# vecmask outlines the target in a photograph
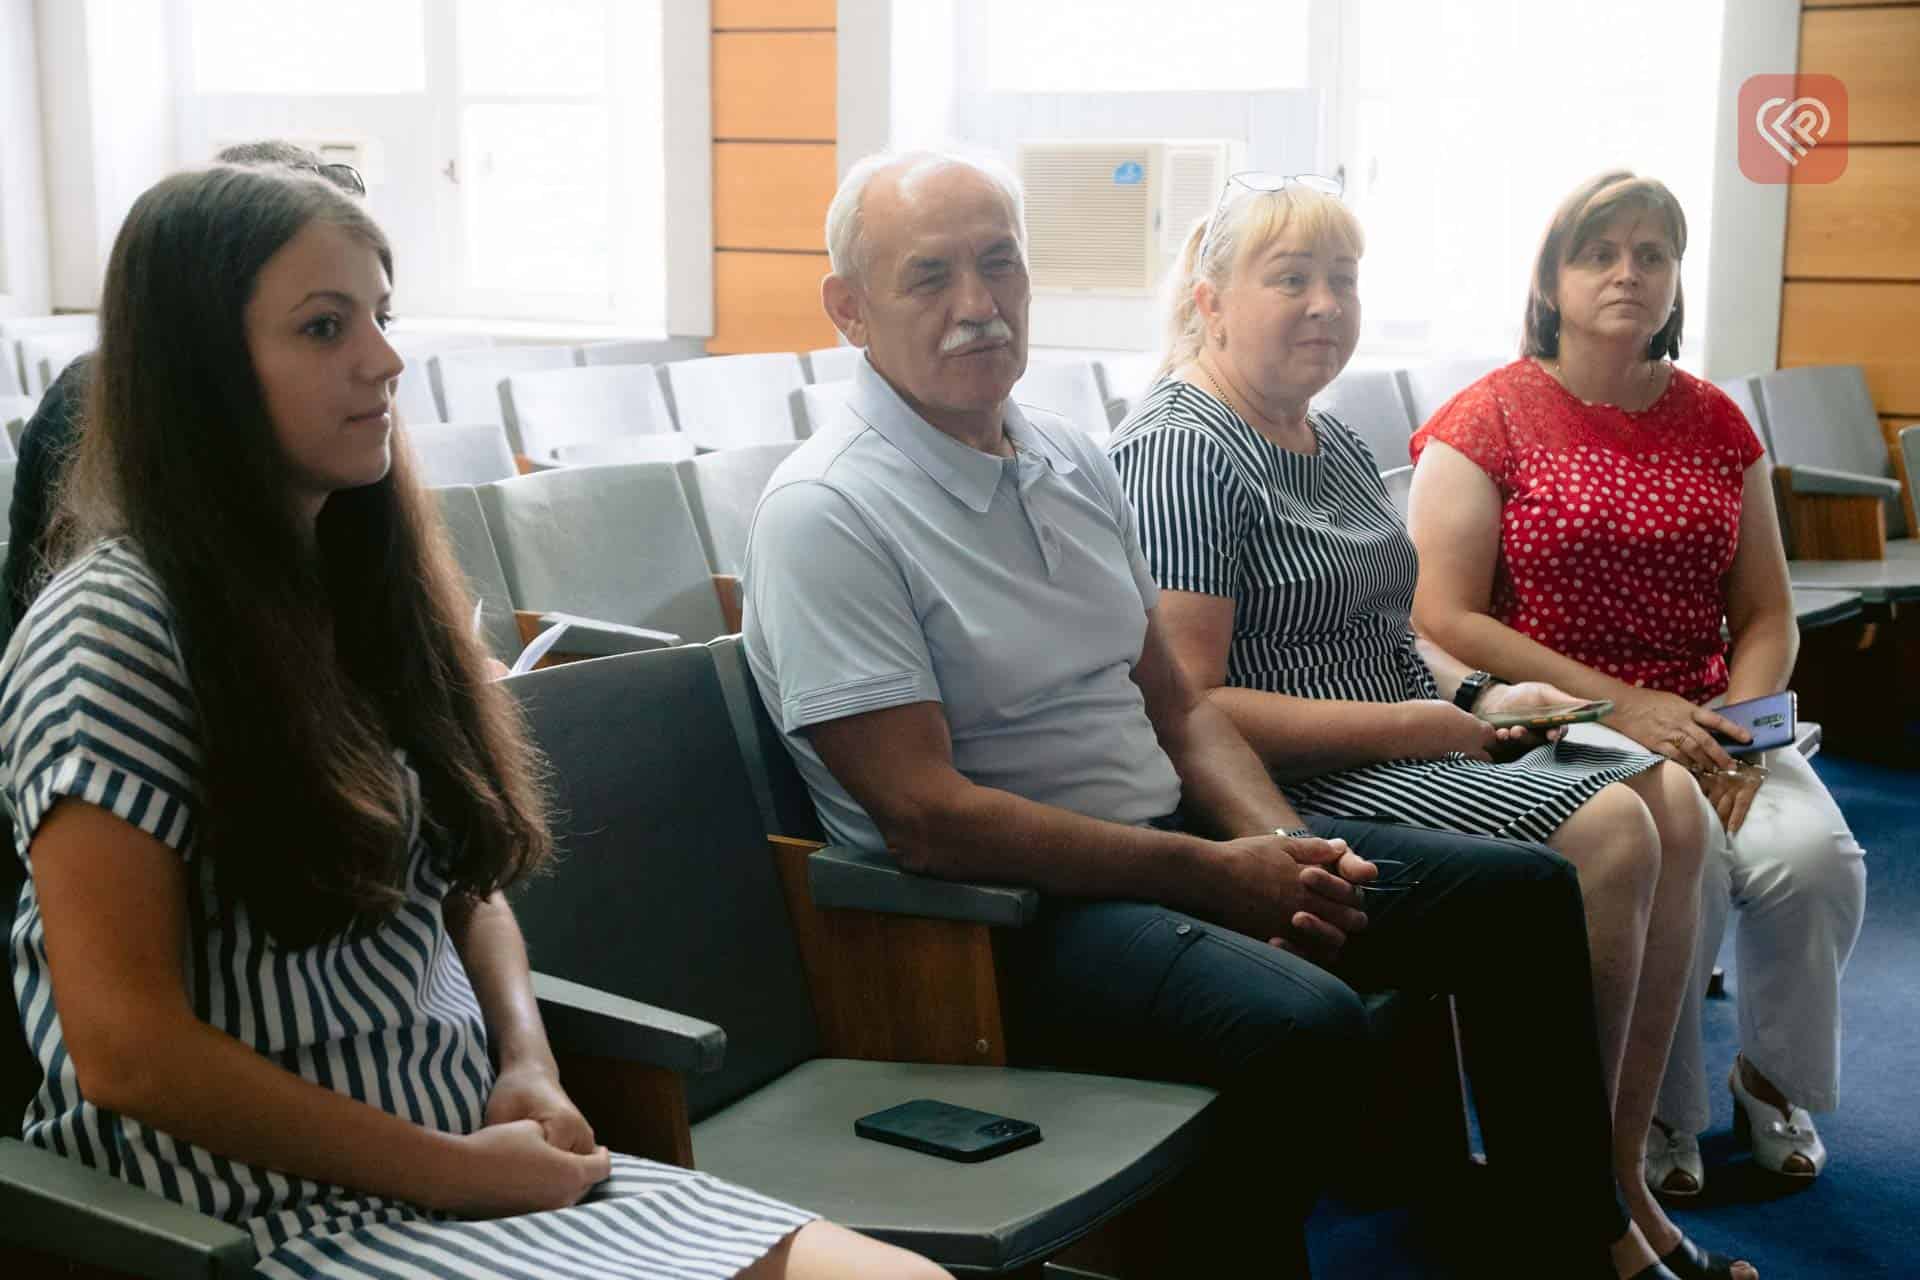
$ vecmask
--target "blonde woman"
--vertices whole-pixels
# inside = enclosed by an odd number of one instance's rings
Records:
[[[1349,428],[1309,403],[1342,370],[1358,341],[1361,228],[1325,179],[1255,175],[1230,186],[1214,216],[1190,234],[1174,284],[1163,377],[1109,447],[1139,516],[1141,542],[1161,588],[1161,613],[1180,661],[1233,720],[1302,811],[1545,842],[1577,867],[1584,896],[1603,1064],[1615,1125],[1610,1163],[1633,1221],[1613,1250],[1618,1274],[1754,1276],[1752,1268],[1698,1250],[1667,1218],[1641,1179],[1642,1148],[1693,954],[1705,818],[1690,777],[1646,752],[1545,743],[1491,728],[1475,714],[1539,706],[1569,697],[1546,683],[1502,685],[1416,637],[1409,622],[1417,567],[1412,545],[1366,448]]]

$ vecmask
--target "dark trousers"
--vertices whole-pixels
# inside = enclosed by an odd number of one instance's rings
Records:
[[[1572,865],[1541,846],[1370,822],[1315,818],[1316,833],[1345,839],[1361,856],[1404,861],[1407,892],[1370,896],[1368,928],[1351,936],[1332,972],[1252,938],[1151,903],[1053,900],[1033,926],[1014,933],[1007,995],[1021,1060],[1203,1083],[1221,1090],[1221,1128],[1237,1169],[1223,1214],[1303,1214],[1318,1189],[1312,1176],[1368,1107],[1371,1088],[1394,1086],[1394,1069],[1366,1061],[1367,1021],[1357,990],[1394,988],[1454,995],[1490,1169],[1512,1243],[1550,1246],[1563,1274],[1578,1274],[1580,1262],[1604,1262],[1603,1246],[1627,1229],[1611,1170],[1610,1121],[1596,1028],[1582,900]]]

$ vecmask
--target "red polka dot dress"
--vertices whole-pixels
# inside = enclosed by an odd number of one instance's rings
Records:
[[[1640,413],[1579,400],[1531,358],[1495,371],[1453,397],[1412,439],[1415,462],[1430,441],[1441,441],[1467,456],[1493,479],[1502,497],[1500,549],[1489,612],[1511,628],[1581,663],[1636,685],[1663,690],[1700,703],[1726,691],[1728,676],[1722,626],[1739,528],[1744,472],[1764,451],[1738,408],[1718,389],[1676,368],[1662,396]]]

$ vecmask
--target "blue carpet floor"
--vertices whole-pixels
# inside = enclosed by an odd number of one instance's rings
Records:
[[[1824,1175],[1809,1187],[1784,1185],[1754,1165],[1731,1134],[1731,1103],[1723,1084],[1715,1090],[1713,1126],[1701,1139],[1709,1185],[1696,1206],[1674,1212],[1675,1220],[1701,1244],[1751,1258],[1766,1280],[1851,1280],[1872,1277],[1920,1277],[1920,1016],[1920,855],[1920,770],[1874,766],[1825,754],[1814,761],[1867,852],[1869,906],[1844,985],[1843,1103],[1840,1110],[1817,1120],[1832,1157]],[[1444,1278],[1467,1274],[1435,1261],[1406,1209],[1371,1211],[1328,1201],[1308,1223],[1316,1280]],[[1723,1078],[1734,1052],[1738,1028],[1732,998],[1708,1001],[1707,1034],[1710,1071]],[[1737,997],[1737,976],[1731,972],[1731,928],[1727,953],[1729,997]],[[1474,1275],[1515,1274],[1511,1267],[1495,1265]]]

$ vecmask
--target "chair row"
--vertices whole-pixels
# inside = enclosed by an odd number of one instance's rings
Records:
[[[0,396],[40,396],[72,359],[93,349],[97,344],[98,318],[91,314],[0,318]]]
[[[508,681],[551,768],[559,865],[515,889],[515,908],[540,971],[534,981],[565,1086],[603,1141],[618,1149],[703,1170],[916,1251],[959,1275],[1026,1275],[1062,1252],[1088,1266],[1130,1248],[1122,1274],[1184,1275],[1196,1232],[1248,1231],[1279,1259],[1298,1252],[1300,1221],[1218,1222],[1190,1200],[1174,1218],[1167,1195],[1208,1159],[1219,1122],[1209,1088],[1023,1066],[1018,1026],[1004,1022],[995,961],[1040,909],[1032,890],[926,879],[902,872],[889,856],[821,847],[804,788],[758,699],[736,635],[712,643],[551,668]],[[54,1154],[0,1140],[0,1253],[11,1243],[130,1275],[241,1275],[254,1261],[247,1234]],[[1355,1139],[1396,1192],[1445,1185],[1467,1166],[1467,1144],[1446,1001],[1382,993],[1367,999],[1381,1060],[1394,1062],[1394,1083],[1356,1124]],[[1036,1122],[1045,1141],[982,1165],[946,1161],[856,1137],[857,1117],[924,1096]],[[1282,1187],[1303,1170],[1275,1166],[1276,1204],[1301,1203]],[[1392,1135],[1391,1155],[1368,1135]]]

